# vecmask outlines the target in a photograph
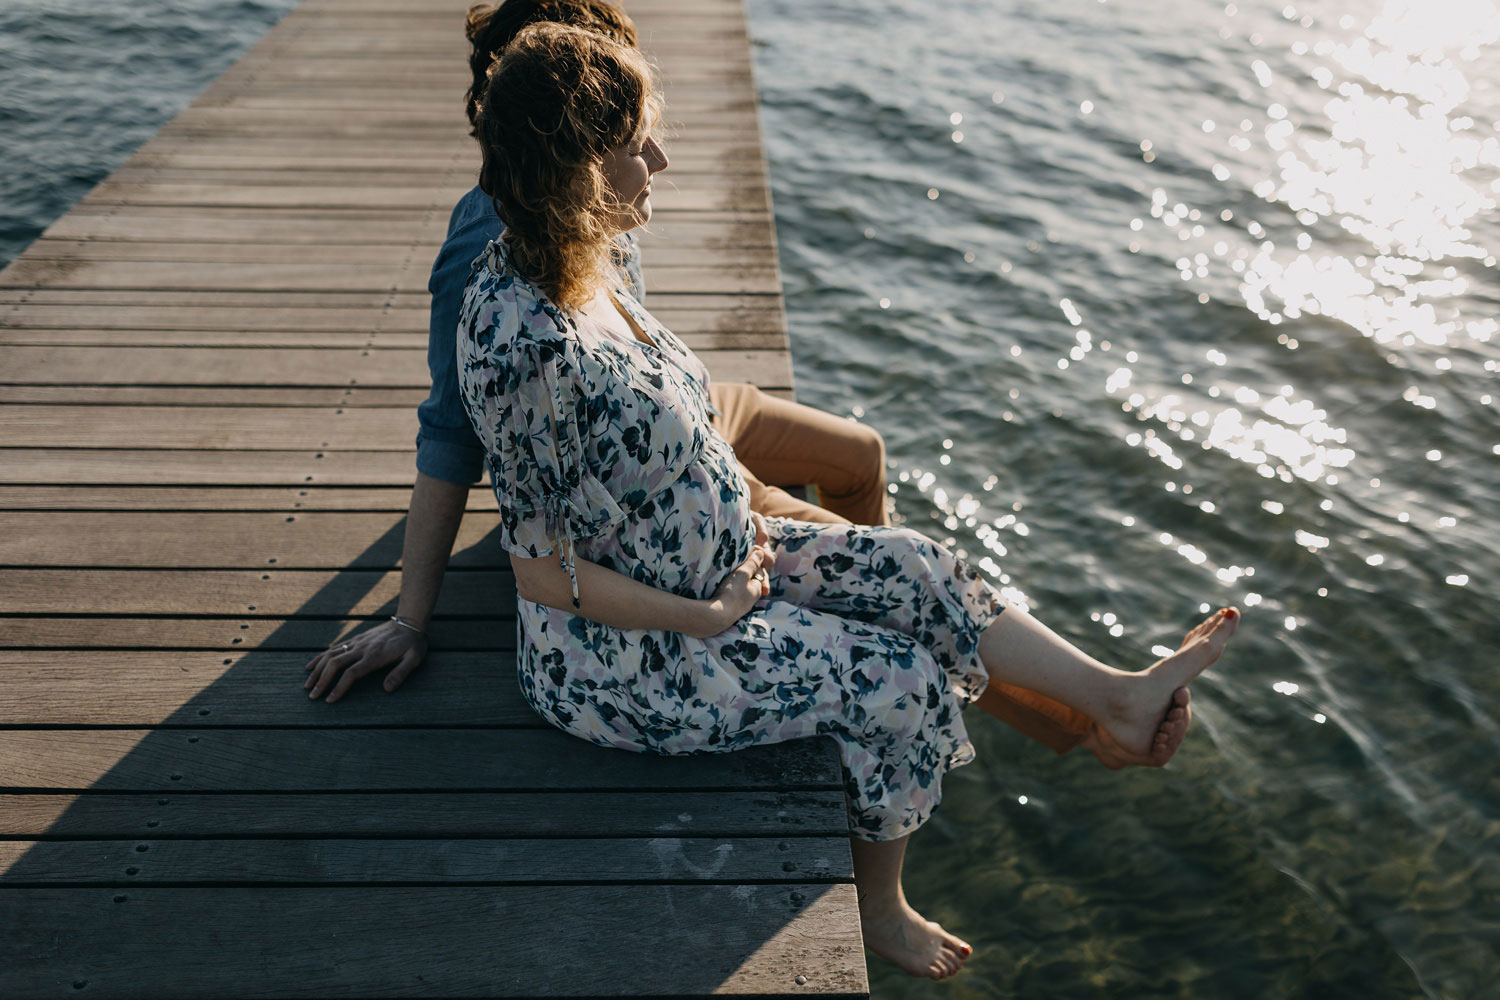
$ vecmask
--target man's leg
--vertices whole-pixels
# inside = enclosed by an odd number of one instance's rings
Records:
[[[823,507],[839,516],[837,521],[873,525],[887,525],[884,445],[879,433],[866,426],[810,407],[773,397],[750,385],[714,383],[711,388],[712,401],[721,413],[714,423],[733,448],[742,465],[754,475],[756,481],[750,483],[754,505],[758,484],[767,500],[778,507],[788,500],[801,503],[774,488],[812,484]],[[805,517],[779,510],[762,512],[796,519],[829,522],[827,517]]]

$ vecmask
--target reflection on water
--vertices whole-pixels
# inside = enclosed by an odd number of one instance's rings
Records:
[[[983,949],[956,987],[978,995],[1483,996],[1500,974],[1494,953],[1472,943],[1494,934],[1499,890],[1492,758],[1500,744],[1500,684],[1482,657],[1497,641],[1498,510],[1496,196],[1500,189],[1500,9],[1460,0],[1228,5],[1067,0],[1048,6],[890,0],[854,18],[841,8],[752,0],[783,262],[802,397],[871,422],[887,434],[897,515],[952,545],[1020,603],[1107,662],[1138,665],[1172,650],[1199,613],[1233,602],[1248,612],[1229,659],[1195,688],[1196,731],[1169,773],[1110,775],[1073,756],[1057,761],[995,726],[970,724],[982,757],[951,776],[943,810],[913,843],[908,886],[915,902]],[[875,966],[877,996],[916,996],[928,989]]]

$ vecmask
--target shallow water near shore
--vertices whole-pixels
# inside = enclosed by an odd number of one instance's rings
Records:
[[[1063,1],[1036,4],[749,0],[800,399],[869,421],[887,436],[898,514],[957,548],[1053,627],[1110,664],[1145,665],[1212,608],[1234,602],[1246,616],[1225,660],[1193,688],[1196,723],[1181,757],[1163,772],[1108,773],[1080,752],[1060,759],[978,714],[967,717],[980,759],[950,774],[941,811],[912,841],[906,886],[914,904],[977,946],[965,973],[937,986],[870,961],[874,996],[1212,997],[1485,997],[1500,977],[1496,670],[1500,489],[1496,253],[1500,246],[1500,14],[1490,2],[1250,4]],[[7,261],[247,49],[291,2],[161,0],[112,6],[35,0],[0,7],[0,263]]]

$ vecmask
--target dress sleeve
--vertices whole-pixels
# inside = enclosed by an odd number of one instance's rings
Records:
[[[507,551],[532,558],[555,554],[570,577],[574,607],[578,606],[575,539],[594,536],[626,516],[616,500],[588,467],[586,446],[591,438],[590,393],[581,365],[577,341],[564,337],[536,339],[524,334],[472,355],[464,360],[463,384],[466,403],[477,433],[488,454],[487,461],[501,516],[501,544]]]

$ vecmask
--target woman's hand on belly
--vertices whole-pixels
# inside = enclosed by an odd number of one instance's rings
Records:
[[[701,633],[688,633],[700,638],[706,638],[720,633],[748,614],[755,603],[770,592],[768,573],[774,558],[768,545],[758,544],[751,551],[750,555],[725,581],[707,603],[710,613],[708,622]],[[763,530],[763,524],[757,523],[757,539]]]

